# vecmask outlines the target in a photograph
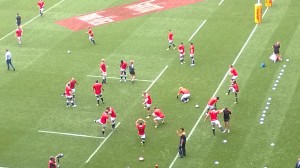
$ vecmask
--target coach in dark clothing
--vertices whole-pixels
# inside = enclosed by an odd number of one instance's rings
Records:
[[[17,27],[18,26],[22,25],[21,24],[21,15],[20,17],[19,13],[17,13],[16,20]]]
[[[186,151],[185,147],[186,141],[186,134],[184,130],[184,128],[180,128],[179,132],[178,130],[177,133],[180,138],[179,151],[179,157],[182,158],[184,157],[182,156],[186,156]]]
[[[299,156],[297,161],[296,164],[295,168],[300,168],[300,156]]]

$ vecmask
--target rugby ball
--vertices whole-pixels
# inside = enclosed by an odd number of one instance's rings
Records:
[[[197,108],[199,108],[199,105],[197,104],[194,106]]]
[[[145,159],[143,157],[139,157],[139,160],[142,161]]]

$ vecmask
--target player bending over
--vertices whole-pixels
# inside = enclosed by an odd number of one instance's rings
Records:
[[[155,128],[159,127],[158,126],[158,121],[161,121],[162,124],[166,123],[164,122],[164,118],[165,116],[159,108],[155,107],[154,106],[154,110],[152,114],[154,118],[153,120],[155,123]]]
[[[190,93],[188,89],[181,87],[179,87],[179,90],[177,95],[177,99],[178,99],[180,94],[182,94],[181,99],[181,101],[185,103],[189,101],[190,97]]]
[[[216,105],[219,99],[219,97],[215,97],[211,98],[208,102],[208,103],[206,107],[207,110],[206,114],[207,114],[209,110],[216,108]]]

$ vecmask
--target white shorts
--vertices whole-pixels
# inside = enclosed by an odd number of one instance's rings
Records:
[[[96,97],[101,97],[102,95],[102,93],[98,94],[95,94]]]
[[[146,102],[145,106],[146,108],[150,108],[151,106],[151,104],[147,104]]]
[[[102,76],[106,77],[107,76],[107,72],[101,72]]]
[[[185,53],[180,53],[179,55],[180,57],[184,57]]]
[[[211,125],[213,126],[218,125],[218,127],[221,127],[220,122],[217,120],[213,121],[211,121]]]
[[[141,135],[139,135],[141,139],[142,138],[145,139],[145,134]]]
[[[115,121],[116,117],[110,117],[111,122]]]
[[[269,58],[271,58],[269,59],[275,63],[277,61],[277,57],[276,54],[273,53]]]
[[[72,96],[64,96],[68,99],[72,99],[74,97]]]
[[[194,56],[194,54],[190,54],[190,57],[193,58]]]
[[[75,88],[73,89],[71,89],[73,95],[75,92]]]
[[[173,40],[169,40],[169,44],[173,44]]]
[[[92,40],[94,38],[91,36],[89,36],[89,40]]]
[[[154,120],[157,121],[163,120],[165,118],[155,117]]]
[[[21,40],[22,37],[17,37],[18,40]]]
[[[101,120],[99,119],[95,121],[97,122],[95,123],[98,123],[102,125],[102,128],[105,128],[106,126],[106,122],[105,124],[101,123]]]
[[[208,105],[207,104],[206,109],[212,109],[216,106],[212,105]]]
[[[238,93],[237,92],[233,87],[230,87],[229,90],[230,90],[234,93]]]
[[[183,94],[181,98],[181,100],[185,99],[190,97],[190,94]]]
[[[235,80],[238,76],[238,75],[236,76],[232,76],[232,78],[230,79]]]
[[[40,8],[40,11],[43,12],[44,10],[44,8]]]

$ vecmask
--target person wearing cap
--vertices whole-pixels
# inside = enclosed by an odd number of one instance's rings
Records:
[[[15,72],[15,69],[13,65],[12,64],[12,60],[11,62],[12,56],[11,52],[7,49],[6,48],[5,58],[7,66],[7,70],[11,70],[10,69],[11,66]]]
[[[177,99],[178,99],[180,94],[182,94],[181,98],[180,98],[182,102],[184,102],[185,103],[189,101],[190,97],[190,91],[187,89],[183,87],[179,87],[179,90],[177,94]]]

